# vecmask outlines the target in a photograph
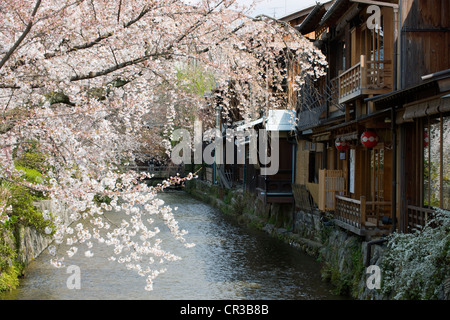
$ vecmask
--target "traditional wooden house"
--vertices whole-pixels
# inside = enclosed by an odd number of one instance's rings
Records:
[[[224,143],[234,144],[234,148],[225,148],[225,159],[228,155],[228,161],[224,161],[224,165],[220,167],[219,174],[224,187],[237,187],[249,192],[256,193],[257,197],[266,204],[275,203],[293,203],[292,185],[295,181],[295,155],[296,141],[292,134],[295,130],[295,112],[287,110],[269,110],[268,114],[256,120],[248,122],[242,121],[236,122],[232,130],[233,134],[232,140]],[[240,138],[239,132],[243,133]],[[233,155],[229,156],[231,151]]]
[[[264,128],[267,133],[268,144],[267,153],[270,154],[271,160],[266,167],[270,167],[271,174],[265,174],[261,171],[257,178],[257,182],[256,191],[259,198],[265,203],[287,203],[292,204],[294,200],[292,190],[292,186],[295,182],[296,144],[295,138],[292,134],[295,130],[295,112],[287,110],[269,110],[268,116]],[[271,136],[276,134],[277,138],[273,140]]]
[[[356,3],[346,0],[335,0],[327,10],[320,3],[298,27],[299,31],[308,35],[327,56],[329,67],[327,78],[321,81],[312,82],[304,88],[298,107],[299,124],[298,173],[298,184],[304,184],[313,197],[320,211],[333,211],[336,223],[360,235],[369,235],[382,232],[392,224],[392,133],[390,123],[385,120],[390,114],[389,110],[375,109],[373,105],[365,102],[365,98],[387,93],[393,90],[394,22],[393,8],[387,7],[380,8],[378,22],[374,25],[370,23],[371,12],[367,13],[368,4]],[[361,136],[367,137],[368,142],[374,139],[374,143],[365,145]]]
[[[395,161],[397,165],[397,173],[393,183],[396,187],[397,217],[399,224],[396,228],[404,232],[408,232],[426,224],[433,214],[436,208],[440,208],[450,210],[450,73],[450,69],[424,76],[424,80],[417,84],[377,98],[372,101],[376,106],[390,107],[395,111],[395,115],[392,119],[397,140],[395,156]]]
[[[320,81],[311,81],[303,88],[298,104],[297,184],[309,192],[320,210],[333,212],[337,224],[359,235],[368,236],[387,233],[395,229],[405,230],[410,220],[403,218],[412,212],[420,212],[425,204],[431,204],[434,192],[428,191],[428,202],[423,200],[423,187],[433,184],[424,180],[424,172],[431,176],[431,165],[418,167],[413,158],[405,156],[413,145],[407,136],[419,137],[430,131],[429,127],[436,124],[436,120],[415,127],[412,123],[399,126],[396,120],[405,107],[405,102],[425,102],[415,98],[411,100],[410,94],[420,88],[422,98],[434,100],[438,99],[441,131],[441,143],[445,139],[446,103],[441,97],[446,95],[445,80],[435,78],[424,85],[420,76],[447,69],[449,60],[449,1],[392,1],[336,0],[326,6],[318,4],[296,28],[313,41],[327,56],[329,67],[327,78]],[[441,164],[440,195],[444,203],[445,168]],[[408,97],[407,101],[385,102],[395,100],[400,97]],[[421,184],[413,188],[413,176]],[[424,149],[416,146],[416,157]],[[439,154],[444,158],[449,155],[442,149]]]
[[[256,194],[257,198],[265,204],[280,203],[293,204],[292,184],[295,183],[296,143],[294,135],[296,131],[295,110],[270,110],[260,118],[252,121],[246,121],[242,120],[234,121],[230,125],[224,126],[220,114],[220,108],[218,107],[216,125],[222,136],[221,147],[210,148],[214,143],[215,137],[203,144],[203,151],[207,148],[214,153],[214,157],[221,157],[211,165],[207,167],[205,179],[213,184],[217,184],[226,189],[241,189]]]
[[[397,229],[406,233],[425,224],[433,214],[435,207],[450,210],[450,43],[450,2],[445,0],[423,1],[402,1],[400,3],[399,19],[400,27],[400,46],[397,67],[397,89],[391,93],[370,99],[375,108],[391,108],[395,115],[392,119],[392,125],[397,138],[395,160],[397,165],[396,176],[392,183],[397,186],[396,200],[398,224]]]

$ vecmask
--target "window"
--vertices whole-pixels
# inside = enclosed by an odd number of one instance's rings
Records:
[[[450,116],[443,116],[442,114],[436,118],[429,118],[424,127],[424,160],[423,173],[424,179],[423,190],[423,202],[424,206],[437,207],[450,210]]]

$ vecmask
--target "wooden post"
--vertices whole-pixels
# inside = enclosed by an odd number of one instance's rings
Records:
[[[367,88],[367,70],[366,61],[366,57],[365,55],[361,55],[360,70],[360,74],[361,80],[360,84],[360,88],[363,89]]]
[[[326,169],[322,169],[324,170],[319,170],[319,204],[318,204],[320,212],[321,211],[326,211],[325,200],[326,179]]]
[[[361,206],[360,210],[361,218],[361,222],[360,220],[361,227],[365,227],[366,217],[366,198],[365,196],[361,196],[360,199],[360,206]]]

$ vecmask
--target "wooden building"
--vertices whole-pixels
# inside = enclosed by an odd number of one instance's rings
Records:
[[[423,1],[419,0],[405,1],[336,0],[326,5],[318,4],[299,25],[292,19],[292,24],[319,47],[327,56],[329,67],[327,78],[316,82],[310,81],[303,89],[298,105],[296,184],[309,193],[320,210],[332,212],[338,225],[359,235],[366,236],[385,234],[393,230],[409,231],[411,227],[423,224],[433,205],[448,209],[448,160],[450,156],[444,142],[448,140],[448,95],[449,41],[450,3],[445,0]],[[432,141],[426,148],[418,143],[427,135]],[[437,160],[441,165],[435,169]]]
[[[286,203],[291,204],[294,202],[292,186],[295,182],[296,146],[297,146],[295,138],[292,134],[295,130],[295,113],[288,110],[269,110],[268,117],[264,127],[269,136],[276,133],[278,140],[274,140],[270,137],[270,151],[272,159],[270,164],[275,174],[264,174],[261,171],[258,177],[256,191],[259,198],[265,203]],[[272,157],[277,154],[277,157]]]
[[[219,182],[226,188],[241,188],[248,192],[255,193],[258,199],[266,204],[275,203],[284,203],[293,204],[292,184],[295,183],[295,169],[296,143],[295,138],[292,134],[295,130],[295,112],[287,110],[269,110],[268,114],[256,120],[248,122],[241,121],[235,123],[235,127],[232,129],[235,133],[232,140],[225,142],[234,144],[233,157],[229,155],[231,148],[225,148],[225,158],[230,157],[218,169],[220,178]],[[242,138],[237,137],[239,132],[243,133]],[[244,155],[243,157],[238,158],[238,154]]]

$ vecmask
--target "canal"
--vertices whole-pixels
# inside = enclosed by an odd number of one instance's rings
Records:
[[[166,235],[162,235],[166,247],[173,245],[169,251],[181,256],[183,260],[167,263],[167,271],[156,278],[152,291],[145,291],[145,278],[133,271],[127,270],[125,266],[108,260],[113,248],[96,244],[93,249],[94,255],[90,259],[79,253],[66,261],[66,265],[76,265],[80,269],[81,289],[68,289],[67,280],[71,275],[66,268],[55,268],[48,263],[51,258],[46,250],[27,267],[25,277],[21,280],[19,288],[11,292],[0,294],[0,299],[29,300],[99,299],[168,300],[252,300],[261,299],[284,300],[312,300],[345,299],[332,293],[331,285],[321,280],[319,263],[313,258],[277,239],[271,237],[261,231],[239,225],[234,219],[180,191],[160,194],[165,203],[178,208],[175,212],[180,228],[188,230],[187,241],[195,243],[195,247],[187,249],[172,241],[168,231]],[[110,214],[111,221],[122,221],[120,213]],[[68,249],[61,244],[57,250],[64,252]]]

